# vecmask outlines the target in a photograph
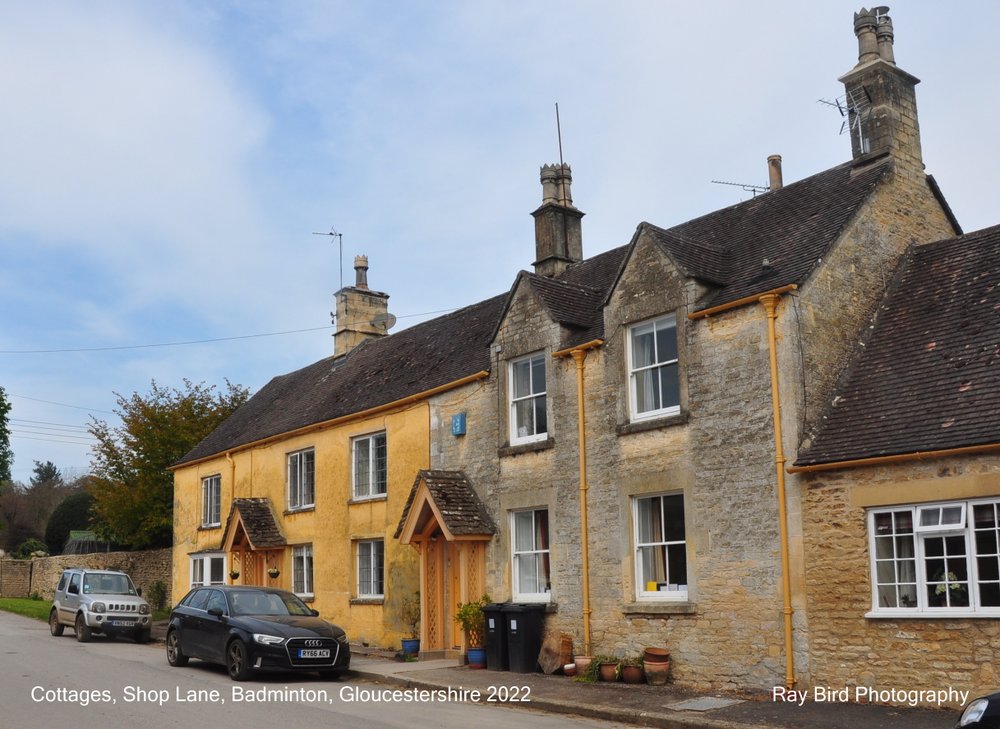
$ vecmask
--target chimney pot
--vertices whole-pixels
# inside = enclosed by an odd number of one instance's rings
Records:
[[[870,10],[862,8],[860,12],[854,14],[854,30],[858,39],[859,49],[858,66],[879,59],[878,43],[876,35],[876,30],[878,22],[876,15],[877,7]]]
[[[767,158],[769,181],[769,187],[770,191],[780,190],[783,186],[782,167],[782,160],[781,156],[777,154],[773,154]]]
[[[890,63],[895,64],[893,47],[894,37],[892,22],[891,18],[887,15],[888,7],[882,7],[874,9],[878,13],[876,34],[879,57]]]
[[[354,266],[356,273],[356,288],[363,289],[368,289],[367,279],[368,259],[366,255],[359,255],[355,257]]]

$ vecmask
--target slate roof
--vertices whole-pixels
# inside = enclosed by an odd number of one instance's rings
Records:
[[[227,537],[238,512],[249,541],[254,549],[261,549],[284,546],[286,541],[277,525],[269,498],[235,498],[232,504],[223,535],[223,540]]]
[[[809,447],[800,451],[795,467],[868,458],[1000,443],[1000,226],[946,240],[911,248],[901,264],[859,355],[838,386],[834,402]]]
[[[388,403],[490,369],[488,343],[507,296],[498,296],[379,339],[369,340],[340,359],[326,358],[297,371],[274,378],[180,460],[176,466],[220,453],[239,446]]]
[[[889,156],[857,170],[851,161],[743,202],[664,230],[645,223],[661,246],[687,274],[719,287],[698,308],[709,308],[792,283],[801,284],[806,280],[890,168]],[[771,265],[766,269],[761,265],[765,258]]]
[[[410,492],[394,536],[399,539],[409,514],[421,481],[426,484],[431,497],[445,522],[446,528],[454,535],[491,535],[496,533],[496,527],[488,512],[463,472],[440,470],[420,470]]]

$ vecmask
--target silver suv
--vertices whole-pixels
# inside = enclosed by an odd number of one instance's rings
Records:
[[[137,643],[149,642],[151,621],[149,605],[141,596],[128,575],[120,571],[79,568],[70,568],[63,572],[58,583],[49,617],[50,632],[54,636],[61,636],[66,626],[73,627],[78,641],[85,642],[90,640],[95,631],[111,637],[122,635],[131,636]]]

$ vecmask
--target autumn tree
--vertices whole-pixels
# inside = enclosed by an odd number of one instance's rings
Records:
[[[225,391],[185,380],[183,389],[161,387],[153,380],[149,394],[134,393],[127,398],[117,394],[117,413],[122,425],[115,427],[93,418],[88,431],[98,440],[93,449],[92,472],[94,477],[88,488],[94,499],[92,511],[96,519],[95,528],[103,538],[137,549],[171,546],[172,540],[173,476],[168,469],[249,398],[247,388],[226,381]]]
[[[90,526],[90,513],[94,498],[86,491],[81,489],[74,492],[57,505],[49,518],[45,532],[45,540],[51,555],[60,554],[65,546],[72,530],[87,530]],[[84,477],[79,481],[83,483],[89,481],[91,477]]]

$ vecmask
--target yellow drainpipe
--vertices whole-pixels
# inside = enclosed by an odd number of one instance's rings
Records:
[[[589,544],[587,494],[588,489],[587,474],[584,385],[585,361],[588,351],[602,345],[604,340],[596,339],[578,346],[553,353],[553,357],[561,357],[572,356],[576,364],[577,372],[578,422],[579,482],[579,492],[581,519],[582,598],[584,654],[591,655],[591,631],[590,620],[591,616],[589,574]]]
[[[777,353],[776,326],[777,308],[781,294],[769,293],[760,297],[759,301],[765,308],[768,325],[768,334],[776,465],[783,589],[784,636],[786,659],[786,687],[792,689],[796,683],[794,666],[792,609],[789,548],[785,480],[785,457],[783,451]]]
[[[785,480],[785,457],[783,451],[777,356],[777,343],[775,325],[777,314],[777,305],[782,295],[798,288],[796,284],[788,284],[763,293],[746,297],[714,307],[694,312],[688,315],[689,320],[695,320],[743,306],[757,301],[764,306],[768,321],[769,352],[775,444],[775,456],[776,464],[783,591],[784,637],[786,660],[786,684],[789,689],[795,686],[793,644],[791,587]]]

